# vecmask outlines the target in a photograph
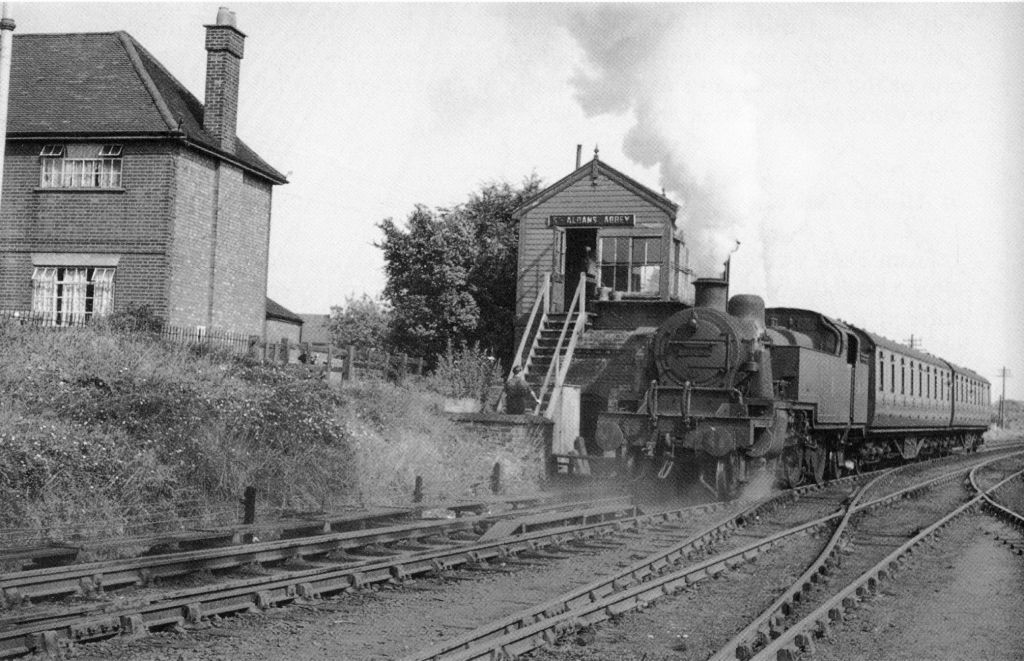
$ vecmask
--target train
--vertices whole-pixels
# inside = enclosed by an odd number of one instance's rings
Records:
[[[650,338],[633,409],[599,412],[594,442],[605,455],[619,458],[631,471],[641,471],[683,485],[702,485],[722,500],[738,497],[745,485],[760,479],[785,487],[826,480],[888,463],[977,449],[990,422],[990,383],[975,371],[816,311],[788,307],[766,308],[762,297],[743,293],[729,298],[726,280],[704,278],[696,280],[694,305],[665,319]]]

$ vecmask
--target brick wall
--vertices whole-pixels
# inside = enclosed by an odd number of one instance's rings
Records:
[[[152,141],[123,142],[122,188],[103,190],[39,189],[40,151],[44,142],[9,142],[6,154],[0,222],[0,309],[25,310],[31,308],[32,253],[82,253],[116,255],[120,257],[115,278],[114,310],[119,310],[130,304],[149,304],[173,325],[216,327],[242,333],[263,335],[271,202],[271,184],[177,143]]]
[[[282,338],[286,338],[291,343],[296,344],[300,342],[300,338],[302,325],[292,322],[276,319],[266,319],[266,332],[264,337],[267,342],[280,342]]]
[[[214,278],[214,300],[212,325],[246,333],[258,334],[263,331],[265,320],[270,221],[270,186],[259,182],[253,177],[243,176],[242,171],[227,164],[220,164],[220,209],[216,231],[217,243],[216,249],[217,257]]]
[[[211,300],[212,237],[215,203],[214,187],[216,176],[216,161],[211,157],[182,148],[176,160],[175,177],[175,209],[170,250],[170,261],[174,265],[169,282],[169,323],[181,326],[210,325],[209,313]]]
[[[121,259],[115,279],[115,311],[130,303],[149,303],[161,314],[166,313],[166,290],[169,273],[168,248],[174,159],[166,144],[147,142],[125,142],[122,172],[122,189],[108,190],[39,189],[40,151],[44,143],[40,142],[12,142],[7,145],[3,187],[3,203],[0,228],[0,309],[27,309],[31,302],[31,252],[64,253],[86,253],[120,255]]]
[[[514,415],[490,413],[471,413],[467,414],[454,414],[450,417],[459,427],[481,439],[492,454],[487,458],[488,462],[492,460],[502,465],[503,490],[517,491],[517,486],[535,487],[538,480],[543,478],[547,470],[552,443],[553,423],[541,417],[529,415]]]
[[[461,427],[487,440],[491,440],[497,445],[513,444],[526,448],[534,448],[546,454],[550,449],[554,423],[542,417],[530,415],[516,415],[492,413],[468,413],[466,414],[453,414],[450,418]]]

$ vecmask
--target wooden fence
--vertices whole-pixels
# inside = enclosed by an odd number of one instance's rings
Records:
[[[246,355],[263,362],[279,364],[303,364],[320,367],[326,378],[335,381],[360,380],[377,378],[400,382],[408,376],[424,376],[424,363],[422,358],[351,346],[341,348],[319,343],[294,343],[285,338],[276,342],[266,342],[260,336],[203,327],[186,327],[163,325],[149,329],[128,329],[151,332],[165,340],[194,347],[202,347],[240,355]],[[64,320],[58,325],[52,316],[24,312],[0,310],[0,323],[11,323],[55,332],[89,324],[87,319]]]

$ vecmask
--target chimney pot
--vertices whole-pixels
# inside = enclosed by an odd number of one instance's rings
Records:
[[[225,7],[219,7],[216,19],[216,25],[236,27],[236,18],[234,12]]]

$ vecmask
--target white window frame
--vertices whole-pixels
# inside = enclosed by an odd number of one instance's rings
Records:
[[[39,187],[49,189],[120,189],[122,185],[122,145],[109,143],[100,145],[78,145],[73,151],[80,152],[72,158],[71,150],[62,144],[45,144],[40,153],[40,176]],[[96,155],[87,157],[78,155],[94,151]]]
[[[101,317],[111,313],[113,308],[115,267],[70,266],[36,266],[33,273],[32,313],[47,324],[55,326],[67,326],[83,324],[95,317]]]

